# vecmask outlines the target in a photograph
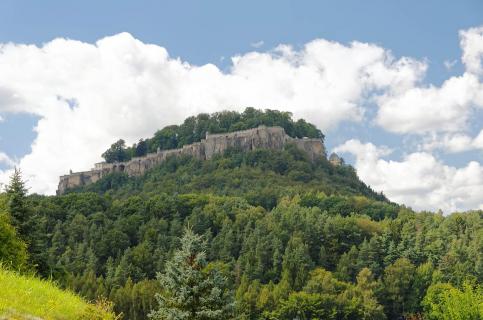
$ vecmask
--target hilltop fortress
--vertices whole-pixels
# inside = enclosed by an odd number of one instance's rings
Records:
[[[227,149],[232,148],[244,151],[249,151],[257,149],[265,149],[282,150],[287,143],[292,143],[299,149],[305,151],[311,160],[321,156],[325,156],[325,147],[321,139],[293,138],[287,135],[282,127],[274,127],[258,126],[260,127],[241,131],[218,134],[212,134],[206,133],[206,138],[198,142],[184,146],[178,149],[164,150],[159,150],[155,153],[146,154],[146,156],[134,158],[125,162],[109,163],[103,162],[95,164],[95,167],[89,171],[72,173],[68,175],[61,176],[57,192],[58,195],[63,194],[68,189],[86,185],[96,182],[104,176],[114,172],[124,172],[129,176],[138,176],[143,174],[148,170],[158,165],[169,157],[176,156],[189,155],[201,160],[210,160],[214,155],[224,153]]]

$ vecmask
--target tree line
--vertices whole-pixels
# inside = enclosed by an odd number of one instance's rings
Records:
[[[204,113],[186,118],[181,125],[173,125],[167,126],[155,133],[153,137],[145,139],[141,139],[136,143],[131,146],[126,146],[125,140],[121,139],[112,144],[109,149],[104,152],[102,156],[107,163],[128,161],[133,157],[140,157],[155,152],[159,149],[164,150],[180,148],[185,145],[200,141],[205,138],[206,133],[226,133],[255,128],[261,125],[282,127],[289,136],[299,138],[307,137],[324,139],[324,135],[312,124],[308,123],[302,119],[294,121],[290,112],[284,112],[267,109],[263,111],[249,107],[240,113],[235,111],[223,111],[210,114]]]

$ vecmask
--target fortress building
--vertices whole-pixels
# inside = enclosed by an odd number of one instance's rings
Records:
[[[96,182],[104,176],[113,172],[125,172],[129,176],[138,176],[143,174],[148,170],[158,165],[169,157],[174,156],[189,155],[201,160],[210,160],[214,155],[223,153],[228,149],[233,148],[238,150],[247,151],[258,149],[265,149],[282,150],[287,143],[292,143],[301,150],[305,151],[312,161],[318,157],[325,156],[325,147],[321,139],[314,139],[304,138],[300,139],[291,137],[286,134],[283,128],[279,127],[274,127],[258,126],[260,127],[241,131],[219,134],[206,134],[206,138],[198,142],[184,146],[178,149],[164,150],[159,150],[155,153],[146,154],[146,156],[134,158],[125,162],[109,163],[103,162],[95,164],[95,167],[89,171],[72,173],[60,177],[60,180],[57,192],[58,195],[62,194],[68,189],[86,185]]]

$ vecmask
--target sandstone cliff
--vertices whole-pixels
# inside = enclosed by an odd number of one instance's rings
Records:
[[[100,162],[96,164],[92,170],[83,172],[72,173],[68,175],[61,176],[57,192],[57,194],[62,194],[68,189],[86,185],[96,182],[104,176],[113,172],[124,172],[131,176],[138,176],[143,174],[148,170],[159,164],[169,157],[173,156],[190,155],[201,160],[209,160],[216,154],[220,154],[231,148],[235,148],[239,150],[248,151],[262,148],[267,149],[282,150],[287,143],[293,143],[300,149],[306,152],[311,160],[321,156],[325,156],[325,148],[321,139],[309,139],[305,138],[301,139],[292,138],[286,134],[283,128],[279,127],[272,127],[260,126],[257,128],[229,133],[217,134],[206,134],[206,138],[199,142],[183,146],[182,148],[169,150],[158,150],[158,152],[149,154],[143,157],[134,158],[127,162],[113,163]]]

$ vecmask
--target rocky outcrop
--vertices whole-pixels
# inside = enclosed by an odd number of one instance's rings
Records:
[[[199,142],[183,146],[182,148],[169,150],[158,150],[158,152],[149,154],[143,157],[134,158],[127,162],[111,163],[102,162],[96,164],[92,170],[83,172],[72,173],[68,175],[61,176],[57,192],[57,194],[62,194],[68,189],[86,185],[96,182],[101,178],[106,175],[113,172],[124,172],[131,176],[138,176],[143,174],[148,170],[158,165],[169,157],[176,156],[189,155],[201,160],[210,160],[214,155],[223,153],[228,149],[233,148],[238,150],[249,151],[257,149],[267,149],[282,150],[287,143],[293,143],[301,150],[305,151],[312,161],[317,157],[325,156],[325,148],[322,140],[305,138],[301,139],[292,138],[286,134],[283,128],[279,127],[272,127],[260,126],[257,128],[229,133],[217,134],[206,134],[206,138]]]

